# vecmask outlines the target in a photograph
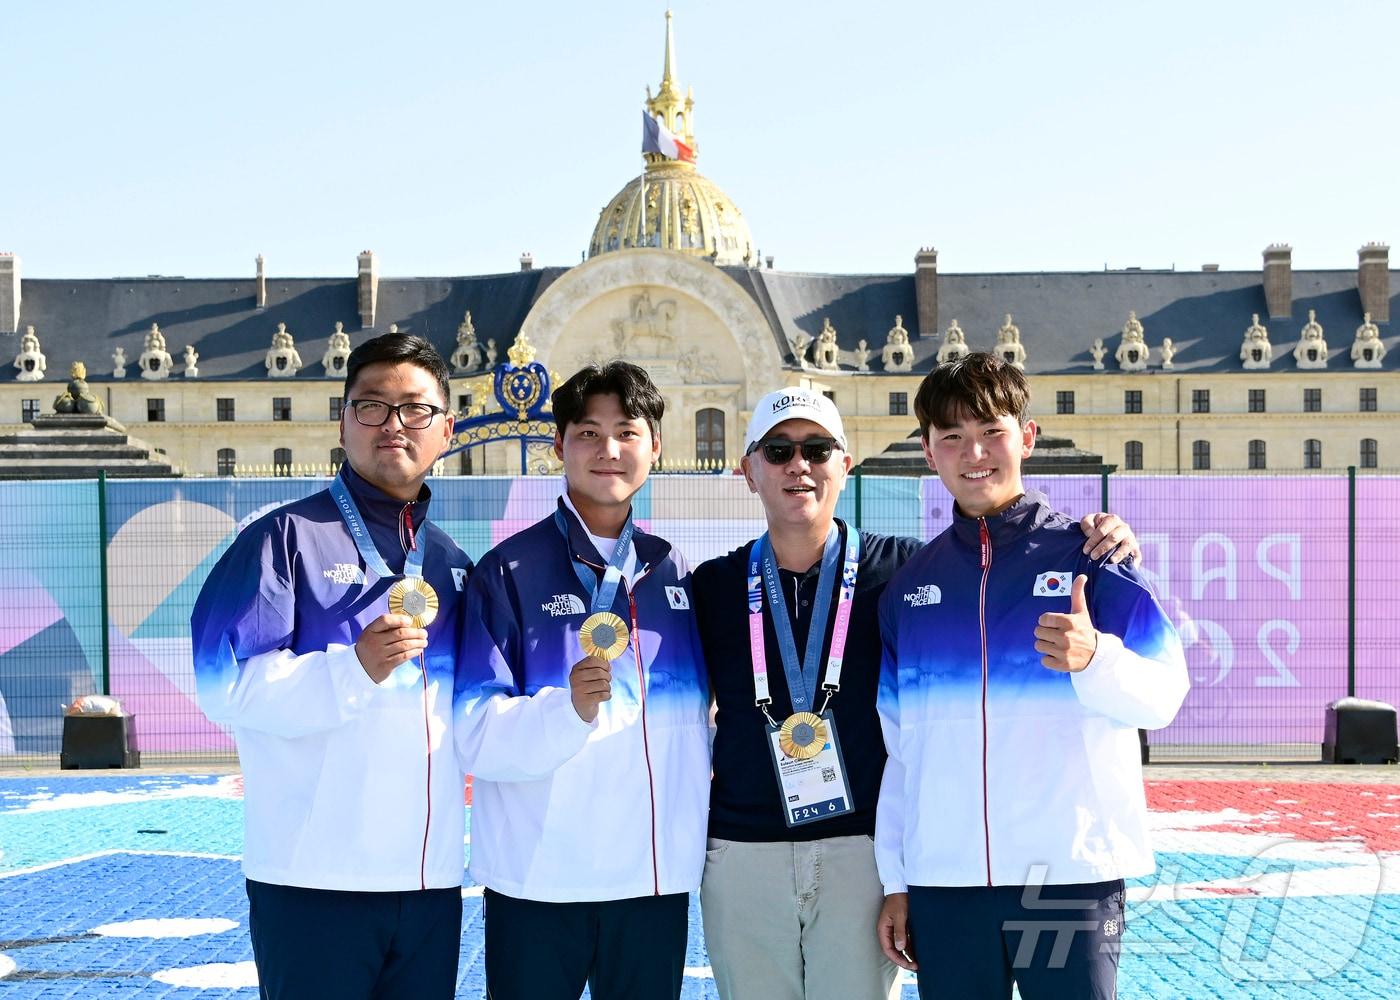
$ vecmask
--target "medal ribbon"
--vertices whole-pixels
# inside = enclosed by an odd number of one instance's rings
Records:
[[[381,579],[388,579],[397,576],[389,568],[370,535],[368,527],[342,477],[339,473],[332,481],[329,488],[338,510],[366,566]],[[417,545],[406,553],[403,576],[411,578],[421,578],[425,545]]]
[[[751,547],[748,578],[749,620],[751,655],[757,705],[764,708],[771,703],[762,615],[765,591],[772,608],[772,616],[794,712],[811,712],[817,683],[817,665],[824,639],[831,598],[831,574],[840,553],[840,536],[834,523],[825,543],[818,581],[818,595],[809,629],[802,665],[798,667],[796,645],[767,532]],[[860,548],[859,532],[846,528],[846,546],[831,646],[821,687],[833,693],[839,686],[857,573]]]
[[[596,579],[591,569],[579,559],[571,558],[572,565],[579,580],[590,600],[590,612],[610,611],[622,576],[622,570],[631,551],[635,527],[630,512],[614,547],[612,558],[608,561],[601,583]],[[567,543],[570,537],[568,522],[562,510],[555,508],[555,522]]]

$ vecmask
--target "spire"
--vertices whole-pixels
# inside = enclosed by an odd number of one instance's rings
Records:
[[[692,121],[694,100],[692,87],[683,95],[675,74],[676,64],[673,27],[673,12],[666,10],[666,37],[662,79],[654,97],[648,87],[646,103],[647,112],[668,130],[692,148],[696,148]]]
[[[672,25],[673,13],[668,9],[665,14],[666,22],[666,39],[663,75],[661,86],[663,91],[671,88],[673,84],[673,68],[675,61],[673,31]]]

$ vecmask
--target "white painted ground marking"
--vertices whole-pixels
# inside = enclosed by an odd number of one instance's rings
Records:
[[[253,988],[259,986],[254,962],[248,961],[236,963],[214,963],[198,966],[164,970],[154,973],[152,979],[170,985],[206,989],[222,988],[226,989]]]
[[[237,922],[224,918],[151,918],[109,923],[93,928],[92,933],[103,936],[125,938],[179,938],[226,932],[238,927]]]

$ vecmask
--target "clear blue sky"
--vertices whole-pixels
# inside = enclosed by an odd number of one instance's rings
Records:
[[[1121,266],[1255,269],[1268,242],[1291,242],[1296,267],[1352,269],[1366,240],[1400,241],[1400,149],[1393,63],[1400,4],[1341,0],[1002,3],[674,0],[679,79],[695,89],[699,166],[745,213],[759,248],[787,271],[908,272],[920,244],[937,246],[943,271],[1094,270]],[[455,275],[513,270],[525,249],[541,264],[577,263],[602,206],[640,168],[638,108],[662,71],[664,1],[512,2],[53,2],[10,0],[0,18],[6,53],[5,160],[0,176],[0,249],[20,253],[26,277],[251,275],[259,251],[276,276],[353,275],[357,251],[374,248],[384,275]]]

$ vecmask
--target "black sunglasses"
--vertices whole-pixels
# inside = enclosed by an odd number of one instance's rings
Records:
[[[837,445],[836,439],[829,437],[813,437],[800,442],[796,442],[782,438],[765,439],[755,443],[749,451],[761,450],[766,462],[775,465],[784,465],[791,461],[795,450],[800,448],[803,459],[813,465],[823,464],[828,461]]]

